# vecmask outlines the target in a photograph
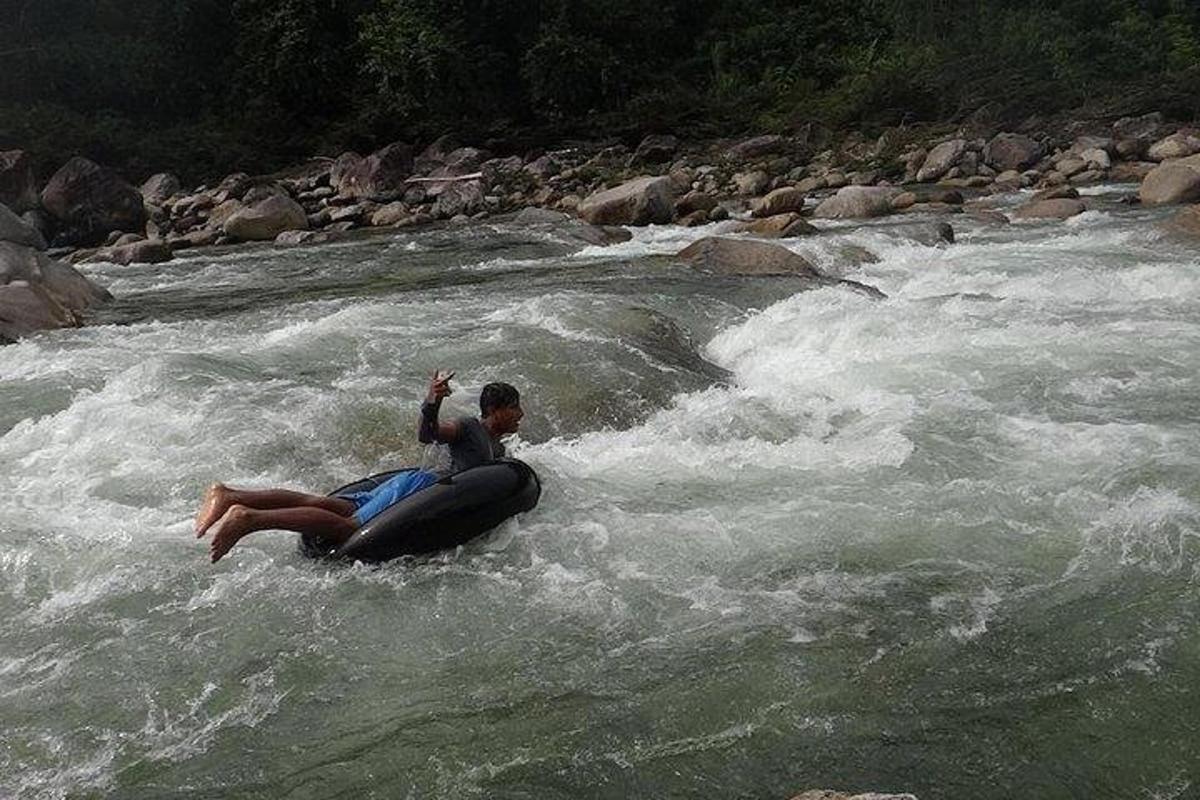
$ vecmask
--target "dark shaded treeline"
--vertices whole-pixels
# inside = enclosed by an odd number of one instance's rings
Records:
[[[30,149],[48,170],[76,152],[124,168],[133,178],[160,168],[199,179],[238,168],[262,171],[316,153],[371,147],[393,139],[427,140],[446,132],[515,151],[572,137],[635,139],[647,132],[672,132],[685,138],[791,129],[812,123],[827,129],[960,120],[979,111],[1003,122],[1074,109],[1100,116],[1158,110],[1184,120],[1200,113],[1200,4],[1190,0],[765,0],[1,0],[0,22],[0,146]]]

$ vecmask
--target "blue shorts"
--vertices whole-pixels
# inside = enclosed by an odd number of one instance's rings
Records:
[[[420,470],[405,470],[388,479],[374,489],[343,496],[356,505],[357,509],[353,516],[355,522],[360,527],[391,506],[408,496],[437,482],[438,476],[431,472]]]

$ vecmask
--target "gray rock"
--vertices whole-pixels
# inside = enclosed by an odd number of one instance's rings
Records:
[[[140,188],[140,192],[145,202],[152,205],[161,206],[166,200],[180,192],[181,188],[181,183],[178,177],[169,173],[157,173],[146,180]]]
[[[936,145],[928,154],[923,164],[917,172],[916,181],[921,182],[934,181],[944,176],[962,157],[966,150],[967,142],[962,139],[955,139]]]
[[[336,241],[341,238],[341,232],[332,230],[317,231],[305,230],[291,230],[280,233],[273,242],[276,247],[291,247],[316,245]]]
[[[1064,199],[1039,200],[1031,202],[1016,209],[1012,214],[1014,220],[1027,220],[1050,219],[1064,220],[1087,211],[1086,206],[1080,199]]]
[[[483,210],[485,193],[482,183],[476,180],[449,183],[439,194],[431,211],[432,215],[436,218],[450,218],[460,215],[471,215]]]
[[[238,210],[227,219],[222,227],[225,234],[234,239],[243,240],[274,240],[282,231],[306,229],[308,225],[307,215],[299,204],[289,198],[273,195],[254,206]]]
[[[411,213],[409,208],[403,202],[395,201],[379,207],[371,216],[370,224],[375,227],[381,227],[394,225],[406,217]]]
[[[675,202],[675,211],[677,215],[683,216],[698,210],[707,212],[719,205],[716,198],[704,192],[692,190]]]
[[[139,231],[144,228],[146,217],[143,200],[140,193],[115,173],[81,157],[74,157],[54,174],[41,193],[41,205],[64,226],[69,240],[80,245],[100,242],[112,230]]]
[[[513,219],[514,224],[520,226],[562,224],[571,220],[570,215],[557,211],[534,207],[529,207],[521,210]]]
[[[754,220],[743,224],[738,228],[738,232],[750,233],[754,235],[766,238],[789,238],[812,235],[819,233],[818,229],[807,222],[798,213],[790,212]]]
[[[411,149],[407,144],[396,142],[385,147],[363,159],[352,153],[345,153],[338,157],[331,169],[330,178],[331,184],[341,196],[387,202],[400,197],[408,186],[404,181],[413,174],[414,162]]]
[[[1000,133],[991,139],[983,150],[984,162],[999,172],[1010,170],[1023,170],[1033,166],[1043,157],[1045,151],[1041,144],[1025,135],[1013,133]]]
[[[579,215],[589,223],[600,225],[633,225],[662,224],[670,222],[673,216],[673,197],[669,177],[643,176],[627,182],[617,187],[592,194],[581,202],[578,208]]]
[[[111,299],[111,295],[70,266],[51,259],[39,250],[0,240],[0,341],[14,341],[38,330],[76,326],[82,323],[82,313],[98,304]]]
[[[243,196],[253,185],[252,179],[245,173],[237,172],[226,176],[218,185],[212,194],[215,203],[219,204],[230,199],[237,199],[241,200]]]
[[[840,189],[835,195],[824,200],[815,210],[814,215],[819,218],[868,218],[882,216],[892,212],[891,202],[901,191],[891,187],[870,187],[848,186]]]
[[[17,214],[38,208],[39,198],[32,158],[23,150],[0,151],[0,205],[4,205]]]
[[[0,241],[7,241],[16,244],[41,250],[45,250],[47,246],[46,242],[40,231],[18,216],[5,205],[0,204]]]
[[[173,259],[172,248],[168,242],[160,239],[151,239],[116,245],[96,255],[95,260],[106,260],[117,264],[126,265],[136,263],[160,263]]]
[[[791,212],[801,212],[805,206],[806,193],[794,187],[782,187],[771,192],[754,204],[752,212],[753,216],[763,218]]]
[[[627,161],[627,166],[632,167],[642,164],[660,164],[669,162],[678,148],[679,142],[676,136],[652,134],[644,138]]]
[[[762,195],[770,186],[770,177],[766,172],[759,170],[749,172],[735,174],[732,179],[738,195],[744,197]]]
[[[207,221],[208,226],[214,228],[221,228],[229,218],[246,207],[242,201],[237,199],[228,199],[209,211]]]
[[[778,135],[761,135],[744,140],[734,145],[727,150],[727,156],[736,160],[753,159],[785,151],[789,145],[788,140]]]
[[[781,246],[765,242],[732,239],[720,237],[706,237],[695,242],[677,253],[676,257],[695,269],[725,275],[769,276],[788,275],[817,279],[823,278],[820,272],[805,258]]]
[[[1173,159],[1187,158],[1200,152],[1200,137],[1180,131],[1158,141],[1149,147],[1147,156],[1150,161],[1161,162]]]
[[[1114,134],[1118,139],[1128,139],[1149,142],[1159,137],[1164,127],[1164,116],[1159,112],[1154,112],[1136,117],[1125,117],[1117,120],[1112,126]]]
[[[1151,170],[1142,182],[1139,192],[1141,203],[1149,206],[1182,203],[1190,203],[1200,201],[1200,154],[1189,157],[1166,162]]]

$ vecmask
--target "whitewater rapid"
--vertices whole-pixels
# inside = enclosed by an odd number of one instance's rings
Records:
[[[164,265],[86,268],[119,298],[91,328],[42,334],[0,352],[0,797],[475,797],[786,796],[813,785],[916,792],[920,797],[1188,797],[1197,787],[1200,570],[1200,252],[1157,232],[1157,213],[1111,204],[1067,222],[1000,227],[955,216],[956,244],[923,247],[892,222],[832,225],[820,236],[786,243],[828,270],[881,288],[885,301],[834,288],[803,292],[790,280],[719,278],[688,272],[667,256],[718,227],[639,229],[627,244],[583,248],[553,230],[487,224],[279,252],[268,248],[189,256]],[[305,561],[290,534],[256,533],[214,567],[189,531],[197,500],[210,481],[328,490],[360,475],[429,458],[413,437],[416,409],[434,367],[458,372],[450,409],[469,414],[480,385],[500,378],[521,387],[527,418],[511,450],[539,470],[546,488],[539,508],[458,552],[376,568]],[[873,252],[875,263],[845,262],[847,244]]]

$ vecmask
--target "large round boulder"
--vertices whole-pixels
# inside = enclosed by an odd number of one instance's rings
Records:
[[[1150,206],[1183,203],[1190,203],[1200,201],[1200,154],[1191,157],[1164,162],[1150,171],[1143,180],[1139,190],[1139,196],[1142,204]]]
[[[795,187],[787,186],[773,190],[754,204],[752,214],[755,217],[763,218],[791,212],[799,212],[803,210],[806,198],[806,193]]]
[[[74,157],[57,171],[41,192],[41,203],[63,226],[69,241],[78,244],[93,244],[102,241],[113,230],[140,232],[145,228],[146,214],[141,193],[111,170],[102,167],[83,157]]]
[[[1170,135],[1152,144],[1147,151],[1147,156],[1150,161],[1160,162],[1172,159],[1185,158],[1200,153],[1200,137],[1181,131]]]
[[[431,212],[435,218],[451,218],[461,214],[471,215],[476,213],[484,208],[485,198],[482,183],[478,180],[452,182],[446,185],[438,195]]]
[[[0,152],[0,204],[6,205],[9,209],[18,214],[38,208],[39,198],[32,158],[24,151],[19,150]]]
[[[847,186],[842,188],[834,195],[823,201],[814,212],[814,216],[821,218],[868,218],[882,216],[893,212],[892,200],[901,193],[898,189],[886,187]]]
[[[988,142],[983,151],[984,162],[998,172],[1013,170],[1021,171],[1030,168],[1042,158],[1045,152],[1041,144],[1026,135],[1012,133],[999,133]]]
[[[250,207],[239,209],[226,219],[222,227],[226,235],[235,239],[253,241],[274,240],[282,231],[308,229],[308,219],[303,207],[290,198],[278,195],[273,195]]]
[[[596,192],[582,201],[577,210],[580,216],[589,223],[597,225],[632,225],[665,224],[673,219],[673,193],[670,179],[666,177],[644,176],[632,180],[613,188]]]

